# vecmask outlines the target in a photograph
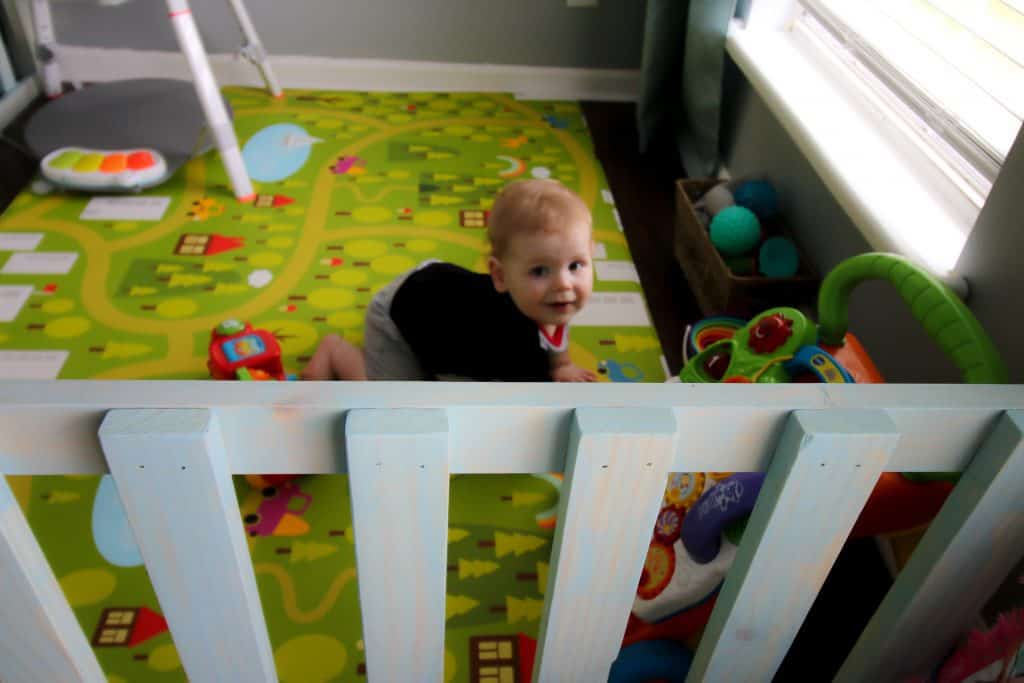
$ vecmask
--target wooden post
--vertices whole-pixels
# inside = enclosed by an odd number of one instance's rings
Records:
[[[674,455],[677,422],[669,408],[580,408],[575,411],[546,593],[548,598],[540,628],[533,680],[545,683],[607,680],[611,664],[618,655]]]
[[[796,410],[789,418],[748,523],[734,563],[727,576],[693,662],[687,682],[770,680],[782,661],[866,501],[896,447],[899,436],[891,419],[881,411],[836,410],[822,411]]]
[[[926,674],[971,626],[974,617],[1021,556],[1024,545],[1024,411],[1012,410],[1002,415],[932,523],[848,657],[835,680],[842,683],[871,680],[898,680],[905,676]]]
[[[220,681],[274,682],[277,677],[267,631],[219,424],[214,412],[204,409],[110,410],[100,427],[99,436],[112,475],[187,676],[197,683]]]
[[[4,476],[0,474],[0,681],[72,681],[80,683],[104,683],[106,679],[93,651],[63,593]]]
[[[354,410],[348,413],[345,427],[359,591],[369,681],[444,681],[444,651],[448,508],[449,504],[448,423],[444,409],[395,410]]]

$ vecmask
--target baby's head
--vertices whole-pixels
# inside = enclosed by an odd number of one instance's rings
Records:
[[[554,180],[528,180],[511,183],[497,197],[490,213],[488,231],[492,246],[489,268],[496,291],[508,292],[521,311],[539,324],[550,328],[567,323],[586,303],[593,288],[591,214],[584,202],[572,191]]]

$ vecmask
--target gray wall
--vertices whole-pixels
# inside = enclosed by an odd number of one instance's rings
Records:
[[[258,32],[270,54],[287,55],[589,68],[639,68],[645,2],[635,0],[601,0],[597,8],[569,8],[563,0],[244,0]],[[52,3],[58,42],[71,45],[161,50],[177,50],[163,1],[139,0],[115,7],[97,7],[94,2],[57,2]],[[233,52],[239,47],[241,35],[226,0],[193,0],[191,4],[208,52]]]
[[[723,119],[724,161],[734,177],[759,176],[771,179],[778,188],[791,229],[820,272],[826,272],[841,260],[871,249],[762,100],[731,63]],[[963,252],[956,271],[968,279],[972,291],[968,303],[1001,352],[1015,383],[1024,382],[1024,264],[1024,233],[1020,210],[1013,205],[1024,185],[1024,134],[1020,135]],[[887,379],[894,382],[958,382],[960,374],[912,319],[906,306],[888,284],[868,282],[854,291],[850,309],[850,328],[863,342]]]

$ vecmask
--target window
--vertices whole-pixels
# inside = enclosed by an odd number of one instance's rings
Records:
[[[808,32],[842,59],[906,124],[917,142],[942,166],[978,206],[982,205],[1024,119],[1024,0],[802,0],[794,29]]]
[[[921,263],[955,287],[964,285],[954,269],[980,211],[1020,129],[1024,103],[1024,0],[751,0],[745,16],[732,21],[725,45],[729,54],[866,239],[871,249],[900,253]]]

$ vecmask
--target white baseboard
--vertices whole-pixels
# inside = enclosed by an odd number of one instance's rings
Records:
[[[283,88],[402,92],[415,91],[455,91],[511,92],[521,99],[548,99],[614,101],[637,101],[640,83],[640,70],[592,69],[360,59],[344,59],[286,55],[270,55],[271,65]],[[57,50],[65,81],[104,81],[134,78],[190,78],[185,57],[179,52],[97,48],[60,45]],[[233,54],[212,54],[209,58],[215,76],[221,85],[259,86],[263,84],[257,67]]]

